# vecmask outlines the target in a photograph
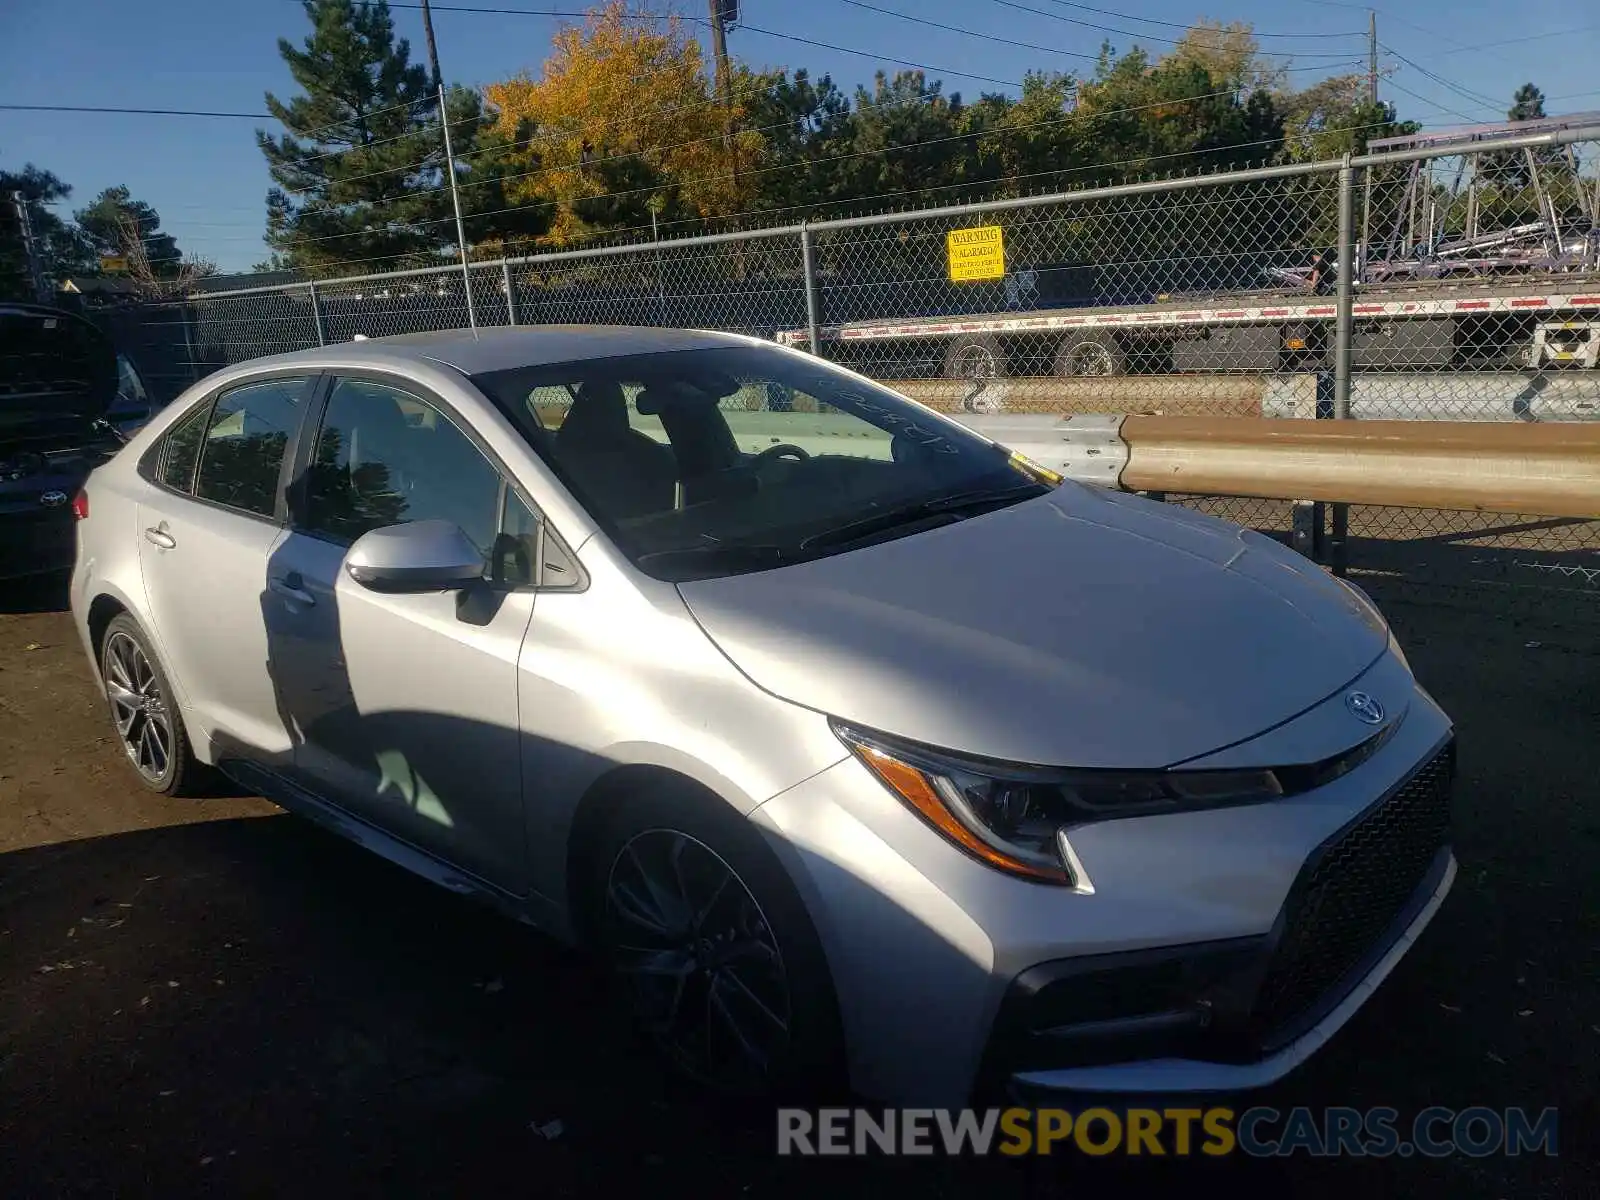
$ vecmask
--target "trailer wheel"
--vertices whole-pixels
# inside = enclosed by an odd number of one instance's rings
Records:
[[[944,373],[945,378],[986,381],[1003,378],[1005,374],[1005,356],[998,337],[986,334],[971,334],[958,337],[945,352]]]
[[[1125,374],[1127,368],[1126,357],[1121,347],[1110,335],[1073,334],[1062,341],[1055,355],[1053,372],[1058,376],[1088,376],[1105,377]]]

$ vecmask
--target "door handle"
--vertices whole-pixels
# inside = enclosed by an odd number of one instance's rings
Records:
[[[269,590],[276,594],[305,606],[314,606],[315,598],[309,591],[295,585],[300,576],[296,575],[291,579],[269,578],[268,583]]]
[[[153,544],[164,549],[174,549],[177,541],[164,529],[159,527],[147,527],[144,531],[144,538]]]

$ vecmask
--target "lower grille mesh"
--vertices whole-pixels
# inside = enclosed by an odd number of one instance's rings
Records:
[[[1361,961],[1405,908],[1449,834],[1451,793],[1456,759],[1453,739],[1406,783],[1327,845],[1302,873],[1290,895],[1282,939],[1257,994],[1252,1016],[1259,1028],[1270,1032],[1293,1022],[1333,988]]]

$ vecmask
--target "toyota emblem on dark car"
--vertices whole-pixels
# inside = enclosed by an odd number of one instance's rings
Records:
[[[50,490],[40,494],[39,503],[43,506],[49,508],[61,507],[69,502],[69,497],[65,492],[58,490]]]
[[[1350,691],[1345,698],[1346,706],[1355,717],[1371,726],[1379,724],[1384,720],[1384,708],[1376,698],[1362,691]]]

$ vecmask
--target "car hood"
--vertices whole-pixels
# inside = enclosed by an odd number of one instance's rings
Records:
[[[26,305],[0,305],[0,440],[31,437],[78,430],[106,414],[116,400],[118,388],[116,353],[112,342],[91,323],[70,312]]]
[[[768,571],[679,584],[679,593],[709,636],[752,682],[775,695],[870,729],[954,751],[1026,763],[1114,768],[1170,766],[1255,736],[1311,707],[1354,680],[1387,649],[1388,630],[1345,588],[1308,561],[1262,535],[1177,507],[1069,482],[1042,497],[964,521],[826,558]]]

